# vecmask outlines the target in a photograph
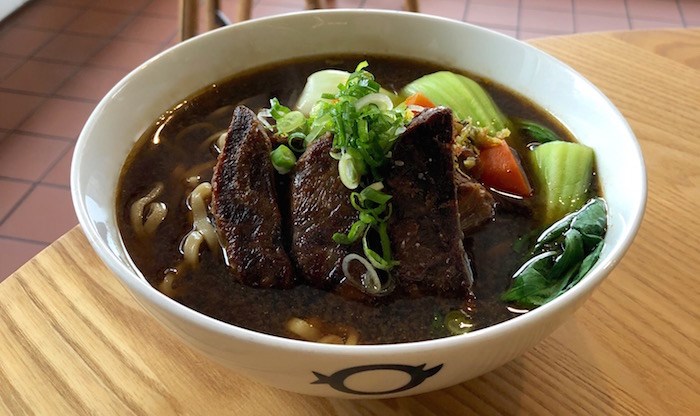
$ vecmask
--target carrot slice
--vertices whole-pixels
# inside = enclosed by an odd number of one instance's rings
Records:
[[[502,141],[500,145],[481,149],[479,157],[479,163],[481,166],[481,173],[480,180],[487,186],[505,192],[523,197],[529,197],[532,193],[532,189],[520,162],[513,150],[509,146],[506,141]]]
[[[434,103],[423,94],[421,92],[417,92],[405,99],[405,103],[407,106],[414,105],[419,106],[427,108],[431,108],[435,107]]]

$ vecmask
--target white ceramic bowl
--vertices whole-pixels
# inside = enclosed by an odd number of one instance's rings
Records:
[[[629,247],[641,221],[646,198],[646,176],[640,149],[627,123],[607,98],[591,83],[565,65],[533,47],[494,32],[455,21],[416,14],[360,10],[331,10],[293,14],[251,21],[216,30],[173,47],[140,66],[114,87],[94,110],[78,140],[73,161],[71,182],[74,205],[82,228],[97,253],[131,293],[157,319],[195,349],[242,374],[279,388],[314,395],[345,397],[387,397],[416,394],[442,388],[476,377],[508,362],[544,338],[573,313],[610,272]],[[164,296],[146,282],[130,261],[117,228],[115,209],[116,187],[121,166],[135,141],[166,110],[195,91],[238,72],[277,61],[304,56],[342,53],[368,53],[427,59],[450,67],[461,68],[512,88],[554,114],[581,142],[595,149],[598,170],[609,209],[609,228],[601,260],[579,284],[557,299],[523,316],[462,336],[404,344],[365,346],[344,346],[310,343],[262,334],[230,325],[200,314]]]

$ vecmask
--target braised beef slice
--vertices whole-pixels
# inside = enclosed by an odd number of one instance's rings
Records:
[[[312,143],[298,160],[292,173],[293,177],[290,190],[292,233],[291,256],[300,276],[316,287],[335,292],[346,298],[360,300],[367,300],[362,292],[345,279],[342,269],[342,261],[349,253],[362,253],[360,242],[351,245],[338,244],[331,238],[335,232],[347,233],[352,225],[358,218],[358,213],[350,203],[350,190],[343,185],[338,174],[337,161],[330,156],[332,145],[332,136],[326,135]]]
[[[436,108],[424,111],[416,117],[395,143],[390,171],[386,179],[387,191],[392,197],[393,213],[388,227],[391,241],[393,257],[400,262],[391,273],[399,278],[399,286],[412,296],[432,294],[450,297],[469,297],[473,276],[469,260],[462,243],[463,235],[460,225],[455,182],[455,170],[452,151],[452,112],[445,108]]]
[[[492,194],[480,183],[468,176],[458,171],[454,175],[456,187],[458,209],[461,229],[466,236],[476,228],[485,223],[494,219],[496,202]]]
[[[224,148],[218,158],[213,177],[213,212],[218,228],[226,243],[226,253],[235,279],[247,285],[259,287],[290,287],[293,283],[293,273],[291,263],[282,245],[282,235],[281,216],[277,201],[273,167],[270,160],[271,144],[269,137],[261,127],[254,113],[246,107],[240,106],[235,109]]]

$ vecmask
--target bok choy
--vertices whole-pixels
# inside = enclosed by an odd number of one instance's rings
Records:
[[[409,96],[420,92],[436,105],[450,107],[459,121],[470,120],[478,126],[489,129],[492,135],[510,127],[510,122],[502,113],[488,93],[475,81],[467,77],[447,71],[441,71],[426,75],[411,82],[402,89],[402,95]]]
[[[541,306],[562,294],[578,283],[595,264],[603,247],[603,242],[607,229],[607,210],[603,198],[593,198],[579,210],[568,215],[552,225],[541,234],[531,250],[529,260],[515,272],[510,288],[502,295],[502,300],[526,307]]]

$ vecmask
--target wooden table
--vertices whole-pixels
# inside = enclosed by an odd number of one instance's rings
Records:
[[[410,398],[349,401],[307,397],[261,386],[213,363],[180,343],[140,308],[94,254],[79,228],[72,230],[0,284],[0,414],[191,414],[362,415],[573,414],[596,415],[619,414],[700,415],[700,219],[700,30],[683,30],[576,35],[538,40],[531,42],[573,66],[596,84],[620,108],[640,140],[649,172],[649,200],[645,218],[636,241],[622,262],[576,316],[530,352],[489,374],[454,387]]]

